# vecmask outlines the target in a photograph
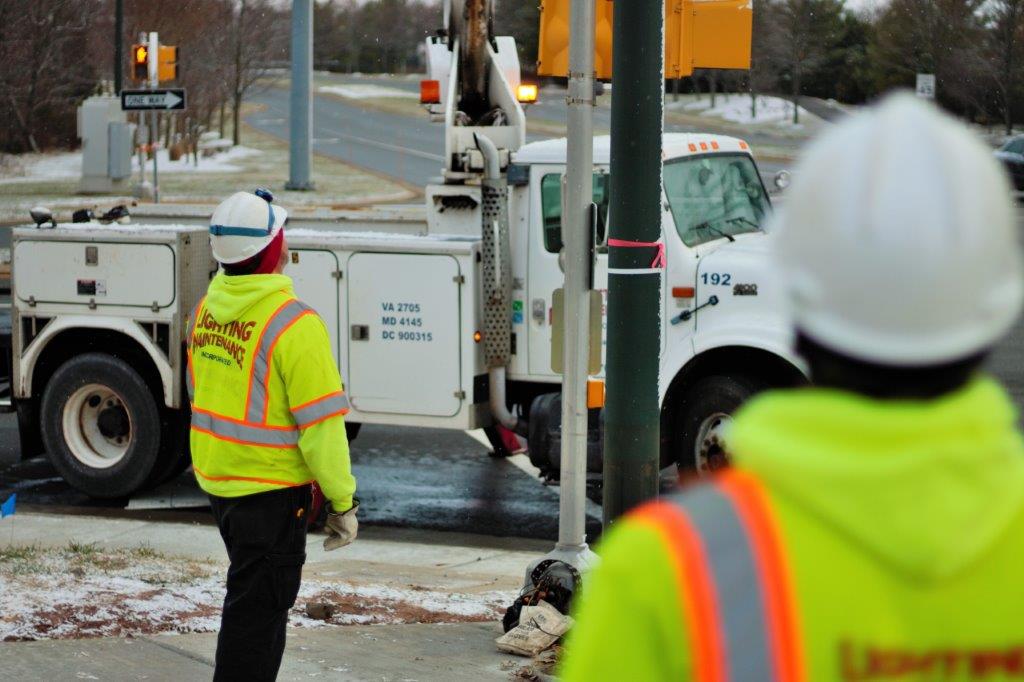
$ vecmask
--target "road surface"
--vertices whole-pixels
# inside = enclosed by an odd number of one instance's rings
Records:
[[[334,96],[316,95],[313,100],[313,147],[314,151],[399,180],[419,190],[440,177],[444,151],[444,124],[430,122],[425,112],[417,117],[372,110],[359,106],[358,100],[344,100]],[[284,139],[288,138],[289,92],[283,88],[269,88],[252,96],[249,101],[263,106],[263,110],[246,116],[246,122],[257,129]],[[527,108],[527,118],[558,126],[565,126],[567,108],[562,93],[544,90],[540,102]],[[419,83],[405,79],[389,79],[385,77],[351,77],[342,82],[374,85],[411,92],[417,91]],[[781,147],[788,145],[795,150],[796,141],[789,137],[755,133],[745,138],[755,147],[759,144]],[[610,128],[610,107],[595,107],[594,123],[597,130]],[[788,164],[764,160],[761,164],[764,180],[769,183],[775,172]],[[669,132],[695,132],[694,127],[669,124],[665,129]],[[544,139],[544,135],[528,134],[527,142]]]

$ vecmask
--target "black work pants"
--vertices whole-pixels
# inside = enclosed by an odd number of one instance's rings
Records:
[[[217,646],[214,680],[276,680],[284,651],[288,611],[294,605],[300,585],[302,567],[305,561],[306,525],[311,493],[308,485],[234,498],[210,497],[211,507],[230,559],[227,577],[227,588]]]

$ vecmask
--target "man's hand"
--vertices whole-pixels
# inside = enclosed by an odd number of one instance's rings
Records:
[[[350,544],[356,539],[358,532],[358,524],[357,515],[358,501],[354,500],[353,505],[350,509],[340,514],[334,512],[333,508],[329,508],[326,524],[328,535],[323,544],[325,550],[330,551]]]

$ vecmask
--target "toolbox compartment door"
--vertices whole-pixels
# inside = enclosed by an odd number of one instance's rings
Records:
[[[20,301],[42,304],[75,304],[103,306],[119,306],[162,309],[175,303],[175,251],[170,245],[164,244],[93,241],[80,241],[20,240],[14,245],[13,264],[14,289]]]
[[[360,252],[353,254],[348,261],[347,301],[349,328],[346,332],[349,360],[348,394],[355,410],[365,412],[450,417],[458,414],[465,398],[461,394],[460,266],[457,259],[449,255],[428,255]]]
[[[333,252],[322,250],[291,249],[291,261],[285,272],[291,277],[297,297],[302,301],[312,307],[324,322],[330,335],[332,352],[337,364],[339,360],[340,339],[339,334],[339,288],[337,275],[339,268],[337,256]]]

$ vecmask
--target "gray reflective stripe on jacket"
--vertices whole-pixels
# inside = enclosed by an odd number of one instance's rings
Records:
[[[197,430],[208,432],[217,437],[248,444],[273,447],[296,447],[299,439],[298,429],[294,427],[280,427],[274,428],[248,424],[244,424],[212,414],[193,410],[191,424]]]
[[[290,411],[298,427],[303,428],[331,416],[348,413],[350,407],[349,400],[343,392],[338,392],[323,397],[313,402]]]
[[[265,326],[253,359],[253,364],[248,402],[246,406],[246,422],[262,423],[266,411],[268,397],[266,389],[269,364],[271,351],[281,333],[304,313],[313,309],[296,299],[292,299],[279,308]]]
[[[760,682],[775,679],[775,669],[769,647],[766,596],[752,542],[731,499],[715,485],[699,485],[663,498],[684,511],[701,539],[715,591],[715,601],[722,626],[723,658],[727,667],[727,679],[737,682]]]

